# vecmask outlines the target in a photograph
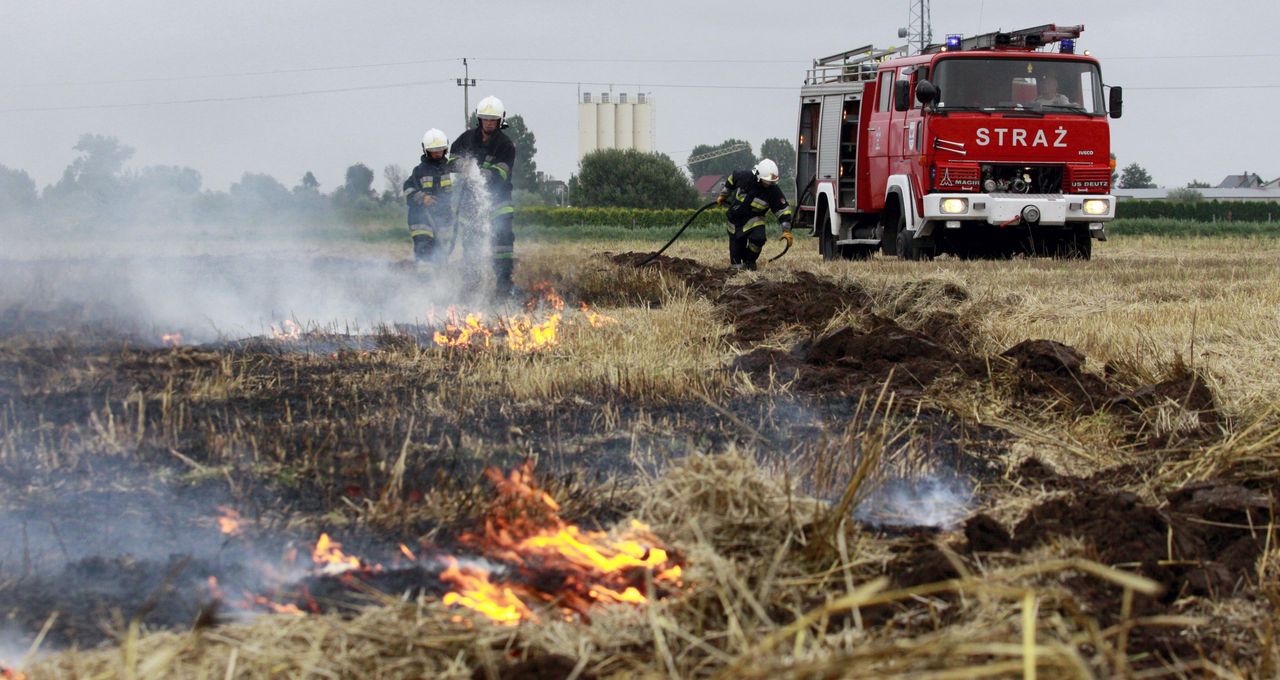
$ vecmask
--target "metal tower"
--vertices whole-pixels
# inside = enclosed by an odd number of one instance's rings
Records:
[[[908,40],[908,44],[916,53],[923,52],[932,41],[930,0],[909,0],[910,5],[909,18],[905,36]]]

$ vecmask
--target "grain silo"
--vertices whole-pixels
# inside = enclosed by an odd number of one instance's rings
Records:
[[[632,149],[644,152],[651,152],[655,149],[654,134],[654,107],[652,95],[640,93],[633,97],[626,93],[602,93],[598,95],[583,93],[579,102],[579,158],[599,149]]]

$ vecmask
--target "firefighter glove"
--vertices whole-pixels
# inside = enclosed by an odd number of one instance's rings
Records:
[[[434,204],[437,200],[432,196],[427,194],[423,194],[420,199],[421,203],[424,207],[428,207]]]
[[[788,225],[781,234],[780,238],[786,241],[789,248],[793,241],[793,236],[790,230]]]
[[[726,196],[722,194],[722,195],[717,196],[716,200],[716,204],[719,205],[724,205],[726,201]]]

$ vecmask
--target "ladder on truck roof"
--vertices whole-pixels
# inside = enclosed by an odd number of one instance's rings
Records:
[[[922,53],[937,53],[943,51],[996,50],[1005,49],[1033,50],[1066,39],[1073,40],[1078,38],[1084,29],[1084,25],[1060,26],[1053,23],[1039,26],[1007,32],[997,31],[961,39],[958,47],[935,44],[930,45],[924,49]]]
[[[900,54],[906,54],[906,46],[881,49],[876,48],[872,45],[866,45],[861,47],[814,60],[812,68],[807,71],[804,85],[812,85],[825,83],[870,81],[874,80],[879,63],[887,58]]]

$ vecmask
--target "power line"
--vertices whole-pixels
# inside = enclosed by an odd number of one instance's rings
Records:
[[[212,97],[144,102],[77,105],[53,107],[39,107],[0,109],[0,113],[11,113],[48,112],[131,108],[155,106],[276,99],[323,94],[404,88],[451,82],[451,78],[386,84],[262,94],[226,97]]]
[[[572,80],[563,81],[557,80],[530,80],[480,78],[482,82],[521,84],[577,85],[632,86],[644,88],[651,87],[714,89],[767,90],[799,91],[799,85],[783,86],[737,85],[711,84],[646,83],[626,80],[600,81]]]
[[[284,74],[293,74],[311,72],[338,71],[438,63],[461,60],[451,57],[421,60],[330,66],[305,67],[254,71],[150,77],[104,80],[17,84],[0,86],[6,89],[40,88],[62,86],[81,86],[170,82]]]

